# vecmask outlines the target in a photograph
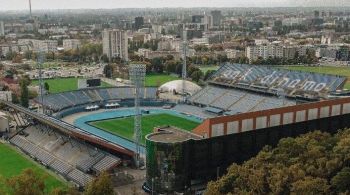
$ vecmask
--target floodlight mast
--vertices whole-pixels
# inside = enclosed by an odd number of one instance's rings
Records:
[[[41,50],[38,54],[37,61],[38,70],[39,84],[39,89],[41,102],[42,112],[44,114],[46,114],[45,109],[44,98],[45,92],[43,79],[42,74],[43,65],[44,61],[44,54]]]
[[[134,134],[135,150],[135,154],[134,158],[136,167],[140,167],[141,157],[140,158],[141,148],[142,133],[141,128],[141,118],[140,101],[142,98],[142,94],[143,96],[142,90],[144,90],[144,85],[146,70],[146,65],[142,64],[131,64],[129,68],[129,72],[130,80],[132,81],[135,92],[134,104],[135,108],[134,125]]]
[[[187,68],[187,35],[187,30],[185,28],[185,24],[183,27],[183,34],[182,53],[183,62],[182,71],[182,100],[184,104],[186,101],[186,86]]]

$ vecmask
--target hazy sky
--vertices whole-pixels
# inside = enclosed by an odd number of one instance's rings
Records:
[[[350,6],[350,0],[32,0],[32,9],[67,9],[90,8],[94,9],[103,8],[131,8],[154,7],[277,7],[300,6],[333,6],[337,7]],[[0,10],[19,10],[28,9],[28,0],[0,0]]]

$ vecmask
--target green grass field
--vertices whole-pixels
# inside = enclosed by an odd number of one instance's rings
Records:
[[[199,123],[180,117],[169,114],[156,114],[152,115],[142,116],[142,143],[145,144],[145,136],[153,131],[154,126],[155,127],[169,125],[177,127],[186,130],[190,131],[199,125]],[[100,121],[92,122],[88,124],[98,128],[112,133],[127,139],[133,140],[134,117],[127,117],[120,119],[112,119]]]
[[[292,70],[303,71],[308,72],[312,72],[326,74],[338,75],[342,76],[346,76],[348,79],[348,81],[345,86],[346,89],[350,89],[350,68],[348,67],[338,67],[324,66],[319,67],[305,66],[284,66],[279,68],[282,68]]]
[[[199,69],[205,74],[207,71],[212,70],[218,70],[219,68],[219,66],[203,66],[202,68],[202,65]]]
[[[47,82],[49,85],[49,92],[52,93],[59,93],[67,91],[77,90],[78,88],[78,78],[58,78],[54,79],[45,79],[44,82]],[[104,82],[101,82],[101,87],[109,87],[112,86]],[[38,80],[33,80],[32,83],[32,85],[38,85]]]
[[[67,187],[67,186],[64,181],[61,180],[50,174],[43,168],[38,165],[30,159],[28,159],[21,154],[19,152],[7,145],[0,143],[0,152],[1,156],[0,161],[0,176],[4,178],[7,178],[20,174],[24,169],[31,168],[36,172],[45,177],[45,183],[47,192],[48,191],[50,191],[55,188],[59,187],[63,187],[63,188]]]
[[[146,75],[145,82],[145,86],[150,87],[158,87],[167,82],[174,80],[178,80],[179,78],[176,76],[164,74],[148,74],[150,75]]]

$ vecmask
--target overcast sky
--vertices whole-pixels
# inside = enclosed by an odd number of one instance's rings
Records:
[[[113,8],[132,8],[155,7],[278,7],[301,6],[333,6],[337,7],[350,6],[350,0],[32,0],[32,9],[70,9],[89,8],[93,9],[104,8],[110,9]],[[28,9],[28,0],[0,0],[0,10],[19,10]]]

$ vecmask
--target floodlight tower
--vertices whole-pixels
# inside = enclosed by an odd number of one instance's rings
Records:
[[[129,76],[131,81],[132,81],[135,91],[135,96],[134,101],[135,107],[134,128],[134,139],[136,147],[135,154],[135,163],[136,167],[139,167],[141,158],[140,159],[142,133],[141,128],[141,120],[140,99],[142,98],[143,92],[142,94],[142,90],[144,90],[144,86],[146,69],[146,65],[142,64],[131,64],[129,68]]]
[[[32,9],[31,0],[29,0],[29,7],[30,11],[29,9],[30,13],[30,19],[32,19]]]
[[[185,24],[183,27],[183,34],[182,53],[183,62],[182,71],[182,100],[184,104],[186,101],[186,92],[185,90],[186,86],[187,68],[187,35],[187,30],[185,28]]]
[[[45,110],[44,101],[45,90],[42,76],[42,71],[44,59],[44,53],[41,51],[40,51],[37,58],[38,73],[39,79],[39,93],[41,101],[42,111],[43,114],[46,114]]]

